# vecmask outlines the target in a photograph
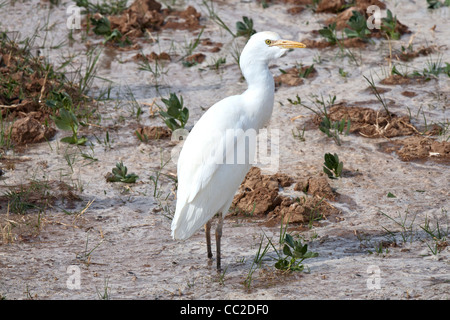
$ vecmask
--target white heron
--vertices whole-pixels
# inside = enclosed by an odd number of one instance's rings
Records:
[[[174,240],[182,240],[190,237],[205,224],[208,259],[212,258],[210,231],[211,227],[211,219],[218,213],[218,220],[215,236],[216,240],[217,270],[221,269],[221,259],[220,242],[222,234],[223,220],[228,211],[236,192],[250,168],[249,158],[247,155],[244,161],[229,161],[227,154],[237,152],[245,143],[245,136],[239,135],[232,139],[227,139],[227,132],[244,132],[250,129],[258,132],[269,120],[272,114],[274,99],[274,82],[273,77],[268,67],[269,61],[282,57],[289,49],[306,47],[303,43],[287,40],[282,40],[277,33],[265,31],[254,34],[249,40],[243,50],[240,57],[240,67],[249,87],[243,94],[228,97],[216,103],[204,113],[187,137],[180,153],[177,166],[178,184],[176,210],[171,227]]]

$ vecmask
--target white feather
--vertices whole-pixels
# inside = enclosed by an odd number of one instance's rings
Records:
[[[196,124],[185,141],[179,157],[177,166],[178,184],[176,210],[172,223],[172,235],[174,239],[185,239],[189,237],[217,213],[221,212],[224,217],[227,213],[236,191],[250,168],[249,156],[243,162],[233,163],[228,162],[231,152],[234,156],[246,143],[245,135],[239,135],[233,140],[227,139],[227,130],[239,130],[243,132],[252,129],[258,132],[270,118],[272,112],[274,100],[274,86],[273,77],[268,68],[269,61],[280,57],[288,51],[281,47],[269,45],[267,40],[276,41],[281,38],[274,32],[261,32],[252,36],[243,50],[240,59],[241,70],[248,84],[248,88],[243,94],[229,97],[222,100],[211,107]]]

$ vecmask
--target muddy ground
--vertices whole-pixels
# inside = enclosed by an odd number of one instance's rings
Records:
[[[58,80],[24,70],[12,78],[23,83],[15,94],[0,97],[4,127],[12,128],[11,145],[2,141],[0,215],[0,299],[444,299],[448,299],[450,290],[448,232],[450,176],[449,75],[443,70],[449,61],[450,32],[448,28],[449,7],[429,10],[425,1],[402,3],[395,1],[355,1],[356,9],[363,12],[369,2],[385,6],[398,17],[401,40],[388,40],[376,29],[367,41],[343,40],[343,47],[328,44],[317,31],[333,21],[343,28],[339,18],[345,15],[339,0],[314,8],[309,1],[214,1],[214,12],[235,32],[235,24],[243,15],[253,19],[255,31],[276,30],[283,38],[304,41],[310,48],[290,52],[270,66],[277,83],[274,110],[267,132],[279,132],[279,139],[271,135],[270,150],[279,149],[278,165],[270,168],[261,163],[252,169],[238,192],[223,229],[223,272],[219,273],[206,257],[205,238],[202,229],[185,242],[171,240],[170,226],[175,204],[176,151],[180,148],[158,115],[158,108],[171,92],[181,95],[190,112],[189,129],[214,102],[246,89],[235,58],[246,42],[244,37],[234,38],[211,18],[211,11],[197,1],[148,1],[146,9],[138,10],[131,0],[123,14],[110,18],[112,27],[120,30],[122,37],[112,42],[87,30],[86,17],[81,15],[81,31],[67,29],[68,8],[73,2],[6,1],[0,11],[0,30],[23,39],[37,35],[29,51],[69,77],[86,66],[88,49],[100,49],[95,78],[83,96],[70,95],[94,111],[89,123],[79,130],[89,141],[80,147],[59,141],[69,133],[55,127],[51,111],[40,102],[52,88],[61,88]],[[318,257],[305,260],[305,272],[285,272],[275,269],[272,249],[256,268],[253,262],[261,243],[264,247],[270,238],[277,246],[281,227],[289,219],[289,233],[304,240]],[[321,107],[325,103],[331,121],[350,120],[349,135],[339,134],[339,143],[319,130],[321,119],[316,113]],[[323,173],[324,153],[337,153],[344,166],[341,177],[332,180]],[[120,161],[139,177],[135,183],[109,182],[105,178]],[[1,54],[0,71],[6,74],[15,61],[10,50]],[[442,72],[435,75],[414,74],[441,61]],[[363,78],[373,79],[376,91]],[[198,40],[195,50],[186,49]],[[18,20],[28,22],[17,28]]]

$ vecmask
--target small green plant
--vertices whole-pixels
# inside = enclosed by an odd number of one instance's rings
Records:
[[[53,91],[48,95],[48,99],[45,102],[45,104],[56,112],[59,109],[63,108],[67,110],[73,110],[73,102],[71,96],[64,91],[59,91],[57,92]]]
[[[152,74],[154,82],[156,87],[159,85],[159,79],[161,76],[161,78],[168,73],[168,68],[166,68],[165,64],[161,62],[157,59],[151,62],[151,61],[145,58],[144,57],[143,61],[138,64],[139,68],[137,69],[144,71],[150,72]]]
[[[336,29],[336,23],[333,23],[323,28],[318,31],[320,35],[326,39],[330,44],[336,44],[338,40],[337,38]]]
[[[292,130],[292,134],[294,138],[299,140],[303,142],[306,141],[305,136],[305,125],[300,133],[300,131],[297,127],[296,129],[295,127],[296,133],[293,128]]]
[[[214,1],[210,0],[208,4],[208,0],[203,0],[202,3],[208,11],[209,17],[212,21],[216,23],[217,25],[225,30],[234,38],[238,35],[234,34],[224,21],[219,17],[215,11],[213,2]]]
[[[49,204],[50,199],[53,197],[50,187],[46,180],[37,180],[33,179],[27,184],[23,184],[17,187],[14,187],[4,193],[3,196],[7,199],[10,212],[20,214],[24,214],[30,209],[35,209],[40,211],[45,211]]]
[[[391,114],[388,109],[387,106],[386,102],[384,100],[381,96],[375,84],[372,75],[370,81],[369,78],[365,76],[363,76],[368,83],[372,91],[376,97],[382,105],[386,112],[390,120],[391,120]]]
[[[428,8],[429,9],[436,9],[445,6],[450,6],[450,0],[444,0],[444,2],[443,2],[439,0],[427,0]]]
[[[435,60],[431,57],[427,58],[426,64],[426,68],[424,68],[422,72],[416,71],[413,72],[413,76],[417,76],[424,77],[428,79],[432,77],[437,77],[442,73],[447,74],[450,78],[450,64],[445,62],[446,66],[445,67],[443,66],[442,55],[439,55]]]
[[[119,14],[127,8],[127,0],[102,0],[102,2],[98,1],[80,0],[75,0],[76,5],[85,9],[84,13],[86,14],[99,13],[103,15],[115,15]]]
[[[243,21],[240,21],[236,22],[236,28],[237,30],[236,35],[237,37],[242,36],[247,38],[248,39],[254,34],[257,32],[253,29],[253,21],[252,19],[245,16],[243,16]]]
[[[339,68],[339,73],[341,77],[346,78],[348,77],[348,72],[344,71],[344,70],[343,68]]]
[[[200,39],[203,33],[204,29],[203,27],[202,29],[198,35],[197,36],[195,40],[189,42],[185,42],[184,48],[185,52],[185,55],[179,60],[182,60],[189,56],[191,56],[200,43]],[[196,64],[194,63],[196,62],[183,61],[183,65],[189,67]]]
[[[314,70],[314,64],[311,65],[311,66],[304,68],[302,68],[302,64],[299,64],[297,67],[298,73],[298,77],[301,78],[307,78]]]
[[[257,270],[256,269],[261,267],[262,261],[262,260],[268,252],[271,244],[273,246],[271,241],[269,238],[269,241],[263,249],[263,243],[265,235],[261,235],[260,240],[259,246],[254,259],[253,260],[248,274],[246,279],[244,281],[244,285],[248,288],[250,288],[253,277],[253,273]]]
[[[122,34],[119,30],[115,29],[111,29],[111,24],[109,20],[106,16],[101,16],[99,19],[91,18],[90,21],[93,26],[94,26],[93,31],[95,34],[104,36],[103,44],[110,41],[110,42],[118,44],[121,47],[123,47],[131,44],[131,41],[126,37],[124,38]]]
[[[180,128],[184,128],[189,118],[189,111],[187,107],[183,107],[183,99],[180,94],[180,98],[174,93],[170,93],[169,99],[162,99],[162,102],[167,106],[165,111],[162,110],[159,112],[165,123],[170,130],[174,131]]]
[[[445,229],[439,224],[439,220],[436,220],[435,227],[436,228],[432,228],[430,222],[430,218],[426,217],[424,222],[424,226],[420,226],[420,228],[428,234],[432,239],[439,240],[446,240],[449,234],[449,227],[447,223],[447,228]],[[442,210],[445,214],[446,214],[446,210]]]
[[[72,111],[67,110],[63,108],[59,108],[59,116],[52,117],[54,121],[56,126],[60,129],[66,131],[72,131],[72,136],[62,138],[60,142],[65,142],[71,144],[80,145],[84,145],[88,141],[86,137],[82,136],[83,137],[78,137],[78,131],[80,123],[75,115]]]
[[[401,34],[396,31],[395,31],[397,24],[397,20],[396,16],[393,16],[391,11],[387,8],[387,15],[386,17],[381,19],[381,30],[387,35],[389,39],[397,40],[400,39],[400,35]]]
[[[334,140],[336,144],[340,146],[341,144],[340,134],[343,134],[348,135],[350,130],[351,124],[351,122],[349,118],[348,120],[344,118],[339,121],[331,121],[326,112],[322,120],[319,125],[319,130],[326,134],[326,135]],[[345,133],[344,131],[345,128]]]
[[[275,268],[280,270],[291,271],[304,271],[304,266],[302,263],[305,259],[317,257],[319,253],[308,251],[308,244],[302,244],[300,239],[296,240],[289,234],[285,234],[283,250],[282,251],[284,255],[283,258],[279,256],[279,260],[275,264]]]
[[[341,140],[339,135],[342,134],[348,135],[350,130],[351,124],[350,119],[347,120],[346,118],[336,121],[332,122],[329,116],[327,111],[327,107],[331,107],[336,101],[336,96],[329,96],[329,99],[325,102],[323,95],[320,100],[316,95],[313,102],[319,110],[318,111],[313,108],[308,106],[303,103],[300,97],[296,94],[296,101],[289,98],[287,99],[291,104],[296,105],[300,105],[315,113],[319,117],[322,119],[319,125],[319,130],[325,133],[329,137],[333,139],[337,145],[341,146]]]
[[[340,159],[339,158],[337,154],[326,153],[324,156],[324,163],[323,170],[324,172],[329,178],[334,179],[341,177],[342,173],[343,166],[343,162],[338,160]]]
[[[217,71],[218,70],[220,69],[220,66],[225,64],[226,62],[226,58],[224,57],[220,57],[216,59],[214,59],[212,64],[208,65],[209,68]]]
[[[351,16],[347,23],[350,27],[351,28],[344,28],[344,32],[348,38],[359,38],[365,40],[366,40],[368,35],[370,35],[370,31],[367,27],[367,24],[365,16],[363,15],[358,11],[352,11],[352,18]]]
[[[97,287],[96,289],[98,297],[101,300],[110,300],[110,293],[111,287],[108,286],[108,278],[106,278],[105,277],[104,282],[103,292],[99,291],[99,290]]]
[[[289,103],[291,103],[293,105],[302,105],[302,101],[298,94],[296,96],[296,100],[293,100],[289,98],[287,99]]]
[[[91,22],[94,27],[92,29],[94,33],[98,35],[102,35],[106,36],[110,34],[112,30],[111,29],[111,25],[109,20],[106,16],[102,16],[98,19],[91,18]]]
[[[118,163],[116,163],[116,167],[112,169],[112,173],[108,173],[105,179],[109,182],[118,182],[131,183],[135,183],[138,178],[137,174],[131,173],[132,174],[127,174],[128,169],[127,168],[123,163],[122,161]]]
[[[416,231],[414,229],[414,223],[416,216],[415,214],[412,219],[408,220],[410,214],[407,209],[403,217],[399,212],[398,216],[398,220],[381,211],[379,211],[382,215],[388,218],[393,222],[394,222],[396,226],[400,227],[400,235],[402,239],[403,243],[405,243],[409,240],[411,242],[413,241],[416,235]],[[394,239],[396,234],[394,231],[390,230],[383,226],[382,228]]]
[[[387,197],[390,198],[397,198],[393,193],[389,192],[388,191]]]

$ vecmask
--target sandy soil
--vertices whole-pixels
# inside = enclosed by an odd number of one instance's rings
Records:
[[[192,14],[194,21],[204,27],[202,42],[193,52],[205,55],[205,60],[191,67],[184,67],[180,60],[185,54],[184,46],[198,36],[199,28],[157,28],[145,39],[135,38],[130,50],[101,45],[102,37],[91,35],[82,40],[82,31],[73,32],[74,40],[58,48],[51,48],[68,37],[66,9],[72,2],[52,6],[45,1],[7,3],[0,13],[0,30],[20,31],[22,37],[30,36],[43,21],[50,21],[40,32],[34,49],[58,67],[69,54],[86,52],[87,41],[103,48],[98,65],[98,76],[90,93],[94,96],[107,85],[103,79],[112,80],[111,100],[99,102],[100,125],[81,129],[93,146],[75,147],[59,141],[68,134],[58,130],[55,137],[47,141],[10,149],[0,160],[3,172],[0,188],[3,195],[18,186],[44,180],[49,186],[48,205],[42,214],[32,210],[23,215],[8,213],[8,204],[4,200],[0,209],[2,240],[0,244],[0,299],[98,299],[106,292],[110,299],[448,299],[450,291],[448,228],[450,178],[448,140],[450,78],[445,73],[426,81],[412,81],[401,84],[380,82],[389,76],[389,46],[386,40],[375,38],[370,44],[350,49],[358,64],[337,47],[315,48],[291,52],[270,67],[275,77],[296,66],[314,66],[316,75],[290,85],[282,83],[277,87],[274,111],[268,130],[279,130],[279,167],[275,173],[262,166],[262,175],[287,175],[293,182],[265,189],[287,198],[317,197],[297,185],[306,179],[326,177],[322,172],[324,153],[337,153],[344,164],[343,176],[338,179],[325,179],[334,194],[325,203],[338,212],[309,226],[305,223],[290,226],[289,232],[302,237],[319,257],[305,260],[306,272],[283,273],[273,267],[274,261],[268,256],[255,271],[249,288],[244,286],[263,235],[263,246],[269,237],[278,243],[280,223],[266,224],[274,214],[271,202],[256,215],[230,214],[224,223],[222,251],[224,272],[218,274],[213,263],[207,261],[204,234],[201,230],[185,242],[172,241],[170,234],[170,219],[175,207],[173,178],[176,174],[176,161],[169,158],[180,145],[164,137],[143,142],[138,140],[134,131],[147,132],[143,128],[165,125],[159,117],[152,117],[154,104],[173,92],[181,94],[190,111],[189,127],[216,101],[246,89],[233,56],[234,51],[245,44],[243,37],[235,39],[208,18],[207,9],[195,1],[175,1],[174,8],[182,13],[191,4],[200,15]],[[286,38],[320,40],[317,33],[335,13],[315,13],[306,6],[289,1],[268,1],[269,7],[264,9],[259,2],[245,2],[226,0],[215,3],[216,13],[234,30],[237,17],[246,16],[253,18],[255,30],[274,30]],[[431,59],[449,62],[450,31],[446,26],[450,8],[428,10],[422,1],[404,3],[383,1],[412,32],[391,43],[395,53],[412,41],[414,49],[434,47],[433,52],[412,54],[410,61],[394,60],[402,71],[423,70]],[[341,137],[340,147],[318,129],[314,112],[288,102],[297,95],[312,108],[311,95],[336,96],[336,114],[350,115],[348,107],[368,108],[361,118],[373,119],[370,123],[353,121],[350,135]],[[156,79],[148,72],[139,70],[137,53],[155,60],[163,51],[171,57],[163,62],[167,72]],[[104,177],[120,160],[139,178],[135,184],[109,183]],[[404,121],[395,124],[396,134],[391,135],[383,108],[362,76],[372,77],[395,117]],[[423,229],[428,221],[434,231],[438,225],[445,235],[441,240],[432,239]],[[432,128],[432,124],[447,125],[445,134],[430,132],[423,138],[417,134]],[[208,67],[221,57],[226,57],[226,63],[217,70]],[[28,25],[18,30],[15,22],[26,17]],[[144,113],[136,118],[134,98]],[[82,54],[73,62],[78,66],[85,62]],[[293,134],[304,129],[304,142]],[[83,158],[82,153],[88,154],[99,161]],[[160,171],[157,189],[153,181]],[[339,74],[339,68],[348,73],[345,77]],[[283,209],[289,212],[292,201]],[[259,198],[249,195],[250,202]],[[437,245],[440,253],[432,254]],[[110,143],[105,143],[107,130]],[[171,22],[180,23],[175,16]]]

